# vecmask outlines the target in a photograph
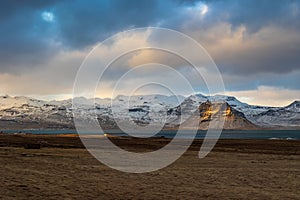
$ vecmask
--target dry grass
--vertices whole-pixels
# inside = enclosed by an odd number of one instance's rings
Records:
[[[39,136],[30,136],[36,139],[26,140],[29,136],[15,137],[0,136],[0,156],[1,160],[0,169],[0,193],[1,199],[137,199],[300,199],[300,194],[299,190],[300,182],[300,141],[272,141],[240,140],[221,140],[209,156],[201,160],[197,158],[200,141],[194,143],[193,147],[177,161],[168,167],[158,171],[144,174],[128,174],[111,169],[100,163],[95,159],[83,148],[69,148],[73,147],[80,147],[80,141],[64,137],[43,136],[44,142],[49,146],[41,149],[25,149],[21,147],[22,141],[36,141]],[[161,144],[168,142],[163,139],[143,140],[119,139],[115,137],[114,142],[124,147],[147,149],[152,148],[154,144]],[[56,141],[63,145],[58,148],[54,148]],[[134,147],[134,143],[139,144]]]

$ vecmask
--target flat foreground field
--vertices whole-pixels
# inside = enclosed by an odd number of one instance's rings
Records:
[[[0,199],[139,199],[264,199],[300,199],[300,141],[260,140],[220,140],[214,150],[204,159],[198,159],[198,153],[202,140],[195,141],[190,149],[176,162],[161,170],[143,174],[132,174],[116,171],[102,164],[89,154],[83,147],[78,137],[66,136],[16,135],[0,134]],[[149,139],[111,138],[112,141],[123,148],[133,151],[149,151],[154,150],[169,142],[169,139]],[[26,149],[22,146],[29,143],[42,143],[42,149]]]

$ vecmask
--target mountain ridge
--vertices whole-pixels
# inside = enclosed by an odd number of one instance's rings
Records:
[[[178,117],[180,113],[173,111],[180,107],[184,107],[186,111],[186,115],[190,115],[197,109],[209,102],[213,104],[220,102],[225,102],[229,110],[238,115],[230,116],[226,116],[225,129],[263,129],[267,129],[271,128],[280,129],[300,129],[300,101],[295,101],[288,105],[282,107],[260,106],[250,105],[240,101],[234,96],[217,95],[213,96],[206,96],[198,93],[186,97],[180,96],[172,96],[153,94],[155,95],[138,95],[132,96],[120,95],[113,99],[104,98],[88,99],[84,97],[80,97],[73,99],[74,102],[79,105],[83,112],[88,114],[93,109],[89,106],[95,104],[96,110],[99,121],[104,127],[111,128],[116,128],[115,120],[125,120],[123,121],[133,120],[134,122],[147,125],[147,124],[159,122],[165,119],[168,129],[179,125]],[[14,97],[6,95],[0,97],[0,129],[35,128],[74,128],[72,108],[72,99],[62,100],[58,101],[56,100],[48,101],[36,99],[24,96],[18,96]],[[205,129],[204,122],[201,123],[201,118],[199,118],[199,129]]]

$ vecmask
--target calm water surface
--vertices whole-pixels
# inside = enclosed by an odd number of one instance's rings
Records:
[[[277,139],[296,140],[300,140],[300,130],[223,130],[220,138],[223,139]],[[76,130],[3,130],[2,132],[11,134],[16,133],[22,133],[43,134],[77,134]],[[161,137],[172,138],[176,135],[176,131],[172,130],[164,130],[160,132],[154,136]],[[113,135],[120,136],[129,136],[126,134],[119,130],[106,130],[105,132]],[[206,131],[199,130],[195,138],[202,139],[206,136]],[[184,131],[180,138],[191,138],[193,134],[191,131]],[[92,132],[89,134],[93,134]]]

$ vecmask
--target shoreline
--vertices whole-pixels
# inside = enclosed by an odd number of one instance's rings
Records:
[[[223,130],[220,135],[218,139],[219,140],[229,139],[234,140],[300,140],[300,132],[297,130],[243,130]],[[49,129],[45,130],[14,130],[0,131],[0,135],[10,135],[45,136],[54,137],[52,136],[61,137],[80,137],[84,138],[91,137],[117,137],[140,138],[138,137],[131,136],[119,130],[110,130],[104,131],[104,134],[97,134],[96,132],[92,132],[84,134],[79,134],[74,130],[53,130]],[[207,135],[207,131],[199,130],[195,136],[195,132],[191,132],[190,130],[185,130],[180,134],[173,130],[162,130],[162,131],[153,136],[147,137],[147,135],[143,138],[160,138],[173,139],[176,135],[176,138],[181,139],[186,139],[203,140],[206,136],[208,140],[211,135]]]

